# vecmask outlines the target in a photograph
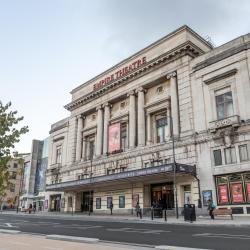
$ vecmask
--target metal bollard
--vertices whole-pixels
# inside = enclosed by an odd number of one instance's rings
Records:
[[[140,208],[140,219],[142,219],[142,210]]]
[[[152,207],[151,209],[151,220],[155,219],[154,218],[154,213],[153,215],[154,212]]]
[[[167,221],[167,212],[165,208],[164,213],[164,220]]]

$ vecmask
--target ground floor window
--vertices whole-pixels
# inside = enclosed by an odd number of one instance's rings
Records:
[[[119,208],[125,208],[125,196],[119,196]]]
[[[101,209],[101,198],[96,198],[96,209]]]
[[[250,172],[246,172],[248,173],[238,173],[220,176],[216,176],[217,201],[219,205],[234,204],[239,204],[250,203]]]

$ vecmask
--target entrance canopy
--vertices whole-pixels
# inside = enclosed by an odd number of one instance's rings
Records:
[[[47,185],[46,187],[46,191],[66,191],[89,187],[98,186],[105,183],[114,183],[118,181],[143,181],[149,177],[156,176],[164,174],[169,174],[174,173],[174,164],[172,163],[170,164],[166,164],[154,167],[133,170],[114,174],[99,176],[78,180],[64,182],[55,184]],[[180,164],[176,163],[176,174],[189,174],[196,177],[196,168],[194,165],[190,165]]]

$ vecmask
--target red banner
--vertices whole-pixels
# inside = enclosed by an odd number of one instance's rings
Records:
[[[247,183],[246,186],[247,191],[246,189],[247,192],[247,201],[250,202],[250,183]]]
[[[228,190],[227,185],[219,185],[218,188],[219,198],[219,202],[220,204],[224,204],[229,202],[228,197]]]
[[[120,150],[121,145],[120,138],[120,123],[116,123],[109,126],[109,152],[111,153],[117,150]]]
[[[232,201],[235,203],[243,203],[244,201],[243,192],[242,183],[234,183],[236,184],[232,184],[231,187],[232,197]]]

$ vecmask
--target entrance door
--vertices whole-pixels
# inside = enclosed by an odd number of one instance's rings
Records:
[[[81,211],[82,212],[88,212],[90,209],[90,212],[93,212],[93,192],[83,192],[82,195]]]
[[[154,207],[164,209],[173,209],[174,207],[174,198],[173,187],[173,183],[163,183],[161,184],[152,184],[151,187],[151,198],[152,204],[150,204]]]

